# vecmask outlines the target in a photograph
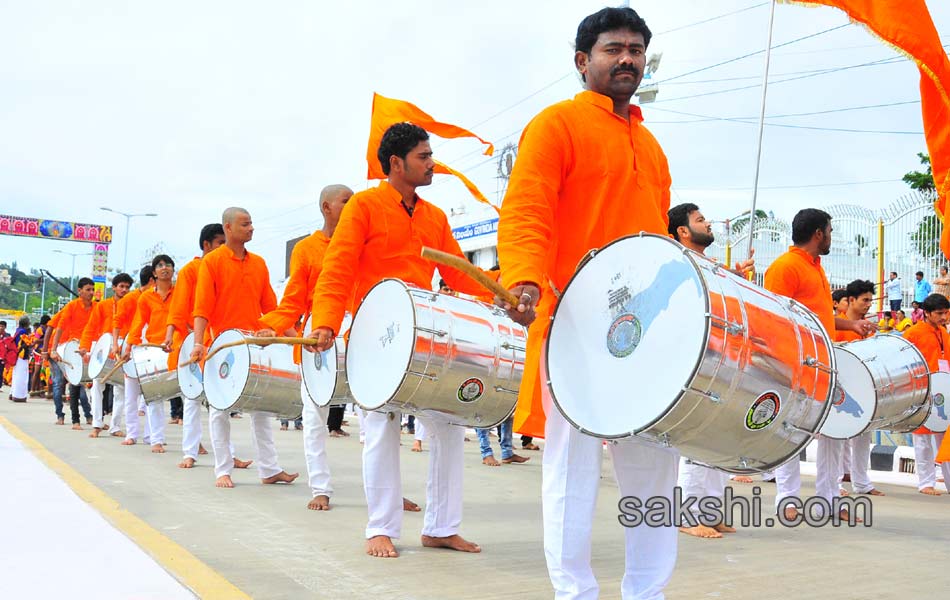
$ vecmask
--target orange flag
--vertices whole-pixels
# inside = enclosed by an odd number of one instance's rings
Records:
[[[944,223],[947,216],[947,203],[950,192],[950,94],[950,60],[945,52],[924,0],[804,0],[791,3],[810,5],[824,5],[838,8],[847,13],[851,20],[863,24],[874,34],[912,59],[921,71],[920,88],[925,138],[930,155],[933,175],[938,195],[935,209]],[[950,227],[944,227],[940,246],[945,255],[950,259]]]
[[[374,93],[371,122],[371,127],[367,151],[367,179],[385,179],[386,177],[378,160],[377,151],[385,131],[392,125],[399,122],[410,122],[421,127],[430,133],[446,138],[472,137],[477,139],[487,146],[484,154],[490,157],[493,153],[493,145],[470,131],[454,125],[437,121],[416,106],[408,102],[384,97]],[[459,172],[437,160],[434,172],[452,175],[458,178],[475,198],[481,202],[491,205],[475,184]]]

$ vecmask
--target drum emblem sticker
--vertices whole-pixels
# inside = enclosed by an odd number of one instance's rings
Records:
[[[318,371],[322,369],[324,361],[323,360],[323,352],[313,352],[313,360],[314,368]]]
[[[389,344],[393,342],[397,334],[400,330],[399,323],[393,322],[388,326],[386,328],[386,333],[379,338],[382,347],[385,348]]]
[[[838,413],[846,413],[854,417],[861,417],[865,411],[860,404],[846,391],[840,385],[836,385],[832,405]]]
[[[203,376],[199,366],[197,363],[191,363],[189,366],[189,371],[192,376],[199,382],[203,381]]]
[[[103,358],[104,350],[100,348],[96,355],[96,358],[99,363],[103,362]]]
[[[748,411],[745,420],[745,428],[751,431],[758,431],[767,428],[775,419],[780,411],[781,404],[779,396],[776,392],[770,391],[761,395],[753,402]]]
[[[628,313],[624,313],[615,318],[608,331],[607,338],[607,347],[611,355],[618,358],[624,358],[630,355],[640,343],[642,331],[641,324],[635,315]]]
[[[227,379],[230,373],[235,357],[233,351],[230,351],[226,357],[224,362],[220,365],[219,370],[219,375],[220,379]]]
[[[937,411],[938,416],[943,419],[946,419],[945,398],[943,394],[938,392],[938,393],[933,394],[932,401],[933,406]]]
[[[457,397],[460,402],[473,402],[479,399],[484,394],[484,383],[480,379],[473,377],[464,381],[458,389],[457,393]]]

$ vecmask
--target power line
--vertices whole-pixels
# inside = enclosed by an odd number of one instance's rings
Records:
[[[769,5],[769,1],[756,4],[727,13],[724,13],[716,16],[678,27],[654,34],[655,35],[664,35],[707,23],[754,9]]]
[[[870,180],[816,184],[790,185],[763,186],[759,186],[759,189],[800,189],[830,187],[837,187],[878,184],[900,182],[902,179],[889,179],[885,180]],[[730,187],[708,188],[686,188],[680,187],[679,191],[747,191],[753,189],[750,187]]]
[[[905,101],[882,104],[848,107],[808,112],[771,115],[766,116],[767,119],[787,118],[820,115],[861,110],[882,108],[915,104],[920,104],[920,100]],[[757,120],[759,117],[721,117],[710,116],[695,119],[672,121],[661,121],[651,120],[649,124],[683,124],[714,121],[721,120],[742,121]],[[659,108],[650,108],[647,110],[654,110],[662,112],[687,116],[700,116],[692,113]]]

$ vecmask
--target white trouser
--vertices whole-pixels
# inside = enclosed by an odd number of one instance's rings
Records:
[[[591,533],[600,481],[603,446],[602,440],[581,433],[567,422],[558,410],[552,407],[547,389],[542,390],[547,417],[542,472],[542,495],[545,557],[556,600],[592,600],[599,597],[599,588],[591,567]],[[621,590],[623,600],[660,599],[674,569],[677,552],[677,527],[625,527],[625,570]],[[608,444],[621,497],[637,496],[641,501],[658,496],[672,500],[673,488],[676,484],[679,452],[633,438]]]
[[[425,427],[421,420],[417,418],[415,419],[414,432],[414,440],[422,442],[425,438]]]
[[[330,472],[327,461],[326,444],[328,436],[327,421],[329,406],[319,407],[312,401],[302,383],[301,388],[301,397],[303,404],[303,439],[304,451],[310,489],[313,497],[320,495],[332,496],[333,490],[330,479]]]
[[[188,399],[183,397],[183,418],[182,447],[183,457],[193,459],[197,462],[201,440],[201,401]]]
[[[126,439],[135,441],[139,438],[140,432],[140,422],[138,414],[139,399],[141,396],[141,389],[138,380],[130,377],[126,376],[124,389],[125,393]]]
[[[93,379],[89,391],[89,395],[91,399],[93,420],[93,427],[102,429],[103,423],[103,403],[104,383],[97,379]]]
[[[845,452],[850,451],[847,441],[820,435],[817,440],[816,459],[816,495],[826,500],[830,506],[834,498],[840,496],[838,481],[842,473],[842,458]]]
[[[761,473],[762,479],[765,482],[770,482],[775,481],[775,475],[774,471],[769,471]]]
[[[848,461],[848,468],[843,472],[849,472],[852,486],[852,491],[859,494],[865,494],[875,488],[869,478],[870,448],[872,440],[872,432],[867,432],[849,440],[844,456]]]
[[[164,444],[165,440],[165,411],[164,407],[165,401],[155,401],[146,404],[146,415],[148,427],[147,431],[152,445]]]
[[[695,464],[684,458],[680,465],[677,485],[682,489],[682,496],[684,500],[691,497],[697,498],[696,502],[691,505],[690,510],[695,517],[700,515],[699,499],[706,497],[713,497],[722,500],[724,496],[724,490],[729,481],[729,474],[718,470]]]
[[[22,358],[18,358],[13,368],[11,386],[11,394],[13,398],[20,399],[26,399],[29,393],[29,359]]]
[[[259,478],[264,479],[280,473],[282,470],[278,463],[276,447],[274,443],[272,422],[273,414],[250,411],[246,413],[251,421],[252,443],[257,454],[256,461]],[[209,422],[210,435],[215,461],[215,478],[230,474],[233,469],[233,446],[230,439],[230,411],[222,411],[211,407]]]
[[[399,413],[365,412],[362,420],[365,424],[365,441],[363,451],[363,476],[369,516],[365,538],[383,535],[393,538],[401,537],[403,506],[399,453],[400,425]],[[426,426],[430,449],[424,521],[422,534],[435,537],[447,537],[458,533],[462,515],[462,484],[464,437],[464,428],[426,418]],[[416,427],[419,427],[420,417],[416,416]]]
[[[945,433],[936,433],[932,434],[912,434],[915,453],[915,464],[919,481],[918,486],[919,490],[929,487],[936,488],[936,468],[934,462],[937,450],[943,441]],[[950,492],[950,462],[944,462],[940,465],[943,475],[945,488]]]
[[[140,419],[143,425],[144,433],[143,439],[146,443],[150,443],[150,425],[147,408],[144,398],[144,396],[141,392],[141,388],[139,386],[139,392],[137,404],[138,408],[138,413],[143,413],[144,419]]]
[[[356,406],[354,408],[355,414],[357,414],[359,419],[359,440],[361,444],[365,442],[365,421],[367,412],[360,407]]]
[[[120,385],[112,384],[113,390],[113,397],[112,414],[110,426],[110,431],[121,431],[125,424],[126,419],[125,410],[125,385]]]
[[[799,497],[801,485],[801,472],[799,454],[797,453],[785,463],[774,469],[775,480],[776,484],[776,512],[780,511],[784,506],[782,500],[788,497]]]

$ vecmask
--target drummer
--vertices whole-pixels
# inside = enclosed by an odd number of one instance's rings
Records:
[[[830,336],[834,336],[836,331],[852,331],[861,336],[872,335],[875,330],[875,325],[865,320],[852,320],[835,316],[830,285],[821,263],[821,257],[830,253],[832,227],[830,214],[818,209],[808,208],[800,211],[795,215],[792,225],[792,247],[773,262],[765,273],[764,286],[769,291],[798,301],[814,313]],[[792,459],[776,469],[776,510],[784,510],[785,519],[794,520],[798,512],[795,507],[787,505],[786,499],[800,496],[801,481],[799,460],[796,454]],[[832,474],[821,468],[817,474],[817,481],[837,481],[837,469]],[[820,455],[827,451],[823,448],[820,437],[818,449]],[[828,464],[819,456],[818,465]],[[837,496],[837,490],[831,494]]]
[[[51,371],[53,378],[53,397],[58,426],[64,424],[64,417],[62,397],[66,383],[65,375],[60,364],[62,359],[57,350],[58,344],[80,339],[86,324],[93,310],[94,282],[89,277],[81,277],[77,285],[78,297],[68,303],[52,317],[49,326],[54,328],[52,336],[47,336]],[[72,420],[72,429],[81,430],[79,411],[80,402],[88,425],[93,423],[92,416],[84,386],[76,385],[69,385],[69,402]]]
[[[339,184],[326,186],[321,192],[319,202],[324,221],[324,227],[294,245],[290,260],[290,276],[278,308],[263,316],[260,320],[265,327],[257,333],[261,336],[285,335],[294,336],[299,335],[293,325],[299,320],[305,324],[309,316],[314,289],[320,274],[325,253],[338,222],[344,206],[353,194],[349,187]],[[327,422],[330,407],[317,407],[309,397],[302,382],[301,395],[303,407],[303,444],[312,499],[308,502],[307,509],[320,510],[330,510],[330,497],[333,492],[326,455],[326,443],[328,435]],[[300,363],[299,349],[295,351],[295,360]]]
[[[112,332],[112,325],[117,303],[128,293],[133,283],[132,277],[126,273],[121,273],[112,278],[113,295],[96,303],[80,339],[80,352],[85,362],[89,362],[89,353],[92,346],[102,335]],[[109,430],[109,426],[103,426],[103,394],[106,383],[98,379],[94,379],[91,384],[90,393],[92,397],[93,432],[88,435],[92,438],[98,438],[103,429]],[[122,420],[124,390],[113,391],[113,397],[120,399],[114,402],[111,419],[114,431]]]
[[[123,359],[130,360],[132,347],[143,343],[142,329],[147,327],[144,341],[150,344],[162,345],[167,324],[167,318],[174,292],[173,278],[174,274],[174,261],[169,256],[162,254],[154,257],[151,264],[156,281],[155,287],[142,293],[137,303],[137,310],[130,326],[127,342],[122,353]],[[149,427],[151,448],[152,453],[165,453],[165,425],[164,401],[146,402],[147,418]]]
[[[222,222],[226,242],[203,257],[199,268],[193,313],[195,342],[190,360],[203,361],[208,352],[204,342],[209,331],[212,338],[229,329],[255,331],[261,328],[260,317],[277,307],[276,297],[270,284],[267,266],[261,257],[247,251],[245,246],[252,238],[254,230],[250,214],[244,208],[230,207],[223,212]],[[258,474],[263,484],[291,483],[298,477],[298,473],[290,474],[280,468],[273,436],[272,414],[253,411],[249,413],[252,429],[252,438],[257,454]],[[234,488],[231,472],[235,466],[230,437],[230,413],[211,407],[210,412],[210,430],[215,462],[215,486],[223,488]]]
[[[669,221],[668,230],[675,240],[694,252],[705,255],[705,249],[715,241],[711,222],[707,221],[697,205],[690,203],[682,203],[668,210]],[[730,477],[727,473],[693,463],[684,458],[680,465],[678,484],[682,489],[684,501],[692,496],[698,500],[690,507],[696,517],[701,513],[697,501],[704,497],[717,497],[721,502]],[[734,533],[736,529],[721,522],[711,527],[701,523],[696,526],[682,526],[678,529],[683,533],[702,538],[721,538],[723,533]],[[735,272],[741,276],[745,276],[754,270],[754,258],[735,264]],[[752,482],[751,478],[744,478],[742,482]]]
[[[827,473],[829,468],[834,468],[838,474],[833,481],[822,480],[818,495],[833,496],[839,488],[838,482],[844,480],[843,476],[846,472],[854,493],[881,496],[886,494],[874,488],[869,478],[868,473],[872,432],[868,431],[847,440],[837,440],[821,436],[819,440],[819,449],[823,445],[830,450],[824,456],[828,457],[837,447],[840,454],[840,461],[817,469],[818,473]],[[875,286],[870,280],[856,280],[849,283],[845,289],[846,310],[844,318],[854,321],[864,321],[873,301]],[[834,337],[835,342],[842,343],[859,340],[869,337],[874,334],[861,335],[853,331],[845,330],[836,330]],[[819,483],[816,479],[816,488]]]
[[[565,287],[585,253],[624,236],[644,232],[667,235],[671,179],[667,160],[658,142],[643,124],[640,108],[629,103],[643,76],[651,33],[643,19],[631,8],[604,8],[580,22],[575,42],[574,65],[587,89],[571,99],[547,108],[530,122],[522,135],[518,154],[501,211],[498,235],[498,250],[503,282],[521,302],[508,313],[519,323],[530,324],[536,313],[550,315],[558,292]],[[551,581],[557,598],[595,598],[599,589],[591,567],[593,517],[601,475],[603,441],[574,429],[553,405],[547,386],[540,386],[545,416],[542,492],[545,555]],[[626,557],[622,597],[660,598],[676,564],[677,528],[643,526],[625,529]],[[664,497],[671,503],[679,458],[678,451],[631,437],[609,445],[621,495],[641,498]],[[540,342],[546,335],[546,317],[538,328],[530,328],[525,373],[544,365]],[[516,415],[516,423],[541,421],[540,410],[531,410],[529,416]],[[538,409],[530,394],[518,396]],[[549,281],[554,290],[540,292]],[[519,414],[530,408],[520,405]]]
[[[950,313],[950,300],[941,294],[928,295],[921,304],[924,314],[923,318],[904,332],[904,338],[919,349],[932,373],[950,371],[950,336],[945,329]],[[922,494],[933,496],[941,495],[936,488],[935,452],[934,447],[939,448],[943,440],[945,433],[922,426],[913,432],[916,468],[918,476],[918,491]],[[950,492],[950,462],[942,462],[941,466],[944,485]]]
[[[388,179],[376,187],[353,195],[347,204],[324,257],[323,266],[314,295],[312,308],[313,336],[318,339],[317,350],[331,349],[348,308],[351,312],[375,284],[385,278],[398,278],[421,289],[430,290],[436,265],[420,256],[423,245],[463,257],[443,211],[416,195],[417,188],[431,184],[435,164],[426,130],[409,123],[397,123],[386,129],[376,154]],[[391,411],[366,413],[363,455],[364,486],[370,518],[365,532],[367,555],[391,559],[398,556],[392,540],[401,536],[403,504],[399,460],[400,414]],[[424,421],[431,447],[425,516],[421,542],[424,546],[448,548],[466,552],[480,552],[480,547],[458,535],[461,519],[464,428],[417,416]],[[439,272],[453,289],[476,296],[482,289],[461,272],[440,265]]]
[[[136,313],[138,301],[142,294],[155,286],[155,278],[151,265],[146,265],[139,271],[140,287],[131,291],[117,303],[116,310],[113,320],[113,344],[112,355],[120,356],[119,342],[125,339]],[[126,435],[122,444],[127,446],[136,444],[140,433],[139,408],[141,389],[137,379],[124,374],[125,406]],[[144,441],[149,442],[148,420],[145,421]]]

